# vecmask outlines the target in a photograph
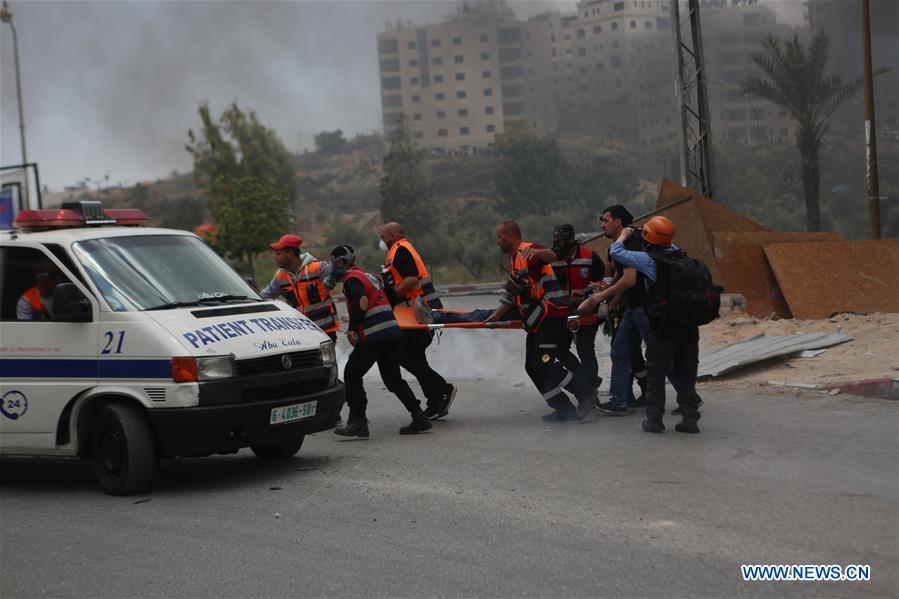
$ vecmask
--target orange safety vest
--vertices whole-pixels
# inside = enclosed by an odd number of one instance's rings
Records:
[[[24,292],[22,296],[27,300],[33,311],[33,319],[50,320],[50,314],[43,302],[37,286],[35,286]]]
[[[528,273],[528,260],[521,255],[521,251],[526,248],[531,247],[533,243],[522,241],[511,257],[510,264],[510,271],[516,278],[527,272],[530,287],[517,296],[516,303],[521,307],[524,329],[529,332],[536,332],[545,317],[555,318],[567,315],[567,308],[564,304],[565,293],[561,288],[553,270],[549,264],[544,264],[538,273]]]
[[[339,323],[336,307],[330,293],[324,286],[321,276],[321,261],[313,261],[300,269],[295,282],[287,271],[280,268],[275,277],[283,289],[288,287],[292,290],[299,309],[320,328],[327,333],[339,331]]]
[[[408,240],[402,239],[393,244],[389,249],[386,256],[384,265],[392,277],[394,289],[402,282],[403,277],[393,265],[393,261],[399,248],[405,248],[411,255],[416,266],[419,283],[415,288],[407,292],[405,298],[397,298],[398,303],[405,303],[410,306],[415,298],[421,296],[424,302],[432,309],[442,309],[443,305],[434,286],[424,263],[420,256]]]
[[[347,271],[344,277],[344,282],[349,279],[357,279],[362,283],[368,303],[362,322],[358,324],[356,331],[363,342],[376,344],[400,336],[401,332],[386,294],[377,278],[356,266],[352,266]],[[349,306],[349,296],[347,302]]]

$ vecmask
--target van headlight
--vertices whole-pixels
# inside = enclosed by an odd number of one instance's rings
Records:
[[[321,343],[320,348],[322,360],[324,366],[333,366],[337,364],[335,344],[333,341],[329,340]]]
[[[225,378],[234,376],[235,366],[233,355],[225,356],[193,357],[173,357],[172,362],[172,380],[177,383],[193,382]]]
[[[231,354],[226,356],[196,357],[198,381],[226,378],[234,376],[235,368],[234,358]]]

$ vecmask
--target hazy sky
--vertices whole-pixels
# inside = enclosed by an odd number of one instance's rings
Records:
[[[18,31],[29,160],[40,164],[42,182],[55,190],[89,176],[96,181],[108,173],[112,182],[132,182],[192,169],[190,157],[184,149],[187,129],[198,127],[197,106],[207,100],[218,115],[231,100],[256,110],[263,122],[275,129],[291,150],[311,147],[314,132],[340,128],[348,135],[380,128],[380,108],[375,37],[390,22],[400,18],[422,24],[438,20],[459,6],[455,1],[328,2],[122,1],[104,2],[13,0],[10,5]],[[12,38],[8,24],[0,29],[0,164],[13,164],[21,161],[15,88]],[[549,8],[574,9],[574,1],[513,2],[520,16],[530,16]],[[781,0],[786,13],[802,12],[800,0]]]

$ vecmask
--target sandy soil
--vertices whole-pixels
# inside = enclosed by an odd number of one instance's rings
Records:
[[[722,385],[732,388],[770,387],[769,381],[781,381],[790,384],[824,384],[899,377],[899,314],[876,313],[868,315],[842,314],[828,319],[816,320],[783,319],[779,320],[758,320],[739,311],[701,328],[701,355],[759,334],[774,336],[816,332],[839,333],[853,337],[852,341],[830,348],[815,358],[779,357],[745,367],[709,380],[708,385]]]

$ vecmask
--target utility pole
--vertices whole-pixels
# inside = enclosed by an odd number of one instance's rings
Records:
[[[869,227],[869,235],[871,239],[881,239],[881,233],[879,184],[876,135],[875,112],[873,88],[870,24],[870,9],[869,0],[862,0],[861,4],[862,14],[862,28],[863,66],[865,106],[866,177],[866,187],[868,195]]]
[[[676,83],[681,112],[682,135],[681,140],[681,185],[694,189],[711,198],[714,192],[711,131],[702,43],[699,0],[688,0],[688,16],[690,27],[691,47],[684,43],[682,34],[683,24],[680,18],[679,0],[671,0],[671,18],[677,64]]]
[[[22,161],[23,166],[28,164],[26,145],[23,103],[20,76],[19,56],[17,38],[17,32],[13,22],[13,15],[9,8],[8,3],[4,0],[0,12],[0,21],[9,24],[13,35],[13,42],[15,69],[16,88],[18,103],[18,110],[20,134]],[[27,167],[26,165],[24,185],[24,206],[30,209],[29,194],[29,185]]]

